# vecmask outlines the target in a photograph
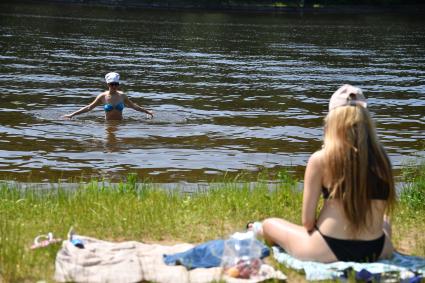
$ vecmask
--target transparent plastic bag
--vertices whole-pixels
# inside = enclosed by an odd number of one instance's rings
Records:
[[[262,253],[262,246],[255,238],[252,232],[248,232],[246,233],[234,233],[229,239],[225,241],[223,254],[221,264],[226,274],[232,277],[239,278],[249,278],[258,274],[262,263],[261,257]]]

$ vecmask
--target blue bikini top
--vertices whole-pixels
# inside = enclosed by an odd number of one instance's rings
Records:
[[[124,104],[123,102],[119,102],[119,103],[115,105],[115,106],[109,103],[105,104],[104,107],[105,112],[109,112],[115,109],[116,110],[120,111],[121,112],[122,112],[124,108]]]

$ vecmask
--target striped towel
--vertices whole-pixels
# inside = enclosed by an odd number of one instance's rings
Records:
[[[418,283],[425,274],[425,258],[400,254],[395,252],[391,259],[384,260],[380,260],[376,262],[370,263],[344,262],[340,261],[332,263],[324,263],[298,260],[287,253],[278,246],[272,247],[274,258],[287,267],[305,273],[306,279],[310,281],[321,280],[332,280],[347,277],[347,270],[353,270],[357,276],[369,275],[374,276],[371,281],[386,282],[384,281],[399,282],[405,280],[408,282],[415,282],[416,278]]]

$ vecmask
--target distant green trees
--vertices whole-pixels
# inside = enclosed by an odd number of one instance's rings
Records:
[[[262,4],[260,3],[266,4],[267,2],[272,3],[279,3],[286,4],[290,6],[296,5],[299,6],[327,5],[391,5],[395,4],[400,5],[409,4],[407,5],[418,4],[425,4],[423,0],[271,0],[267,1],[261,0],[209,0],[222,3],[229,2],[244,4],[242,3],[253,4],[253,3]],[[207,0],[203,2],[208,2]]]
[[[318,3],[337,4],[343,4],[362,5],[377,5],[398,4],[424,4],[424,2],[419,0],[319,0],[315,1]]]
[[[380,6],[382,7],[390,5],[421,5],[421,8],[425,6],[425,0],[1,0],[12,3],[23,2],[67,3],[70,4],[74,3],[83,4],[92,4],[128,7],[166,7],[171,8],[175,7],[188,8],[239,8],[243,7],[252,8],[286,8],[299,8],[341,6],[352,6],[367,5]]]
[[[409,5],[416,4],[424,4],[424,0],[294,0],[284,0],[282,1],[275,1],[278,2],[283,2],[292,3],[296,2],[301,3],[303,2],[304,6],[312,6],[316,4],[323,5],[391,5],[398,4],[396,5],[409,4]]]

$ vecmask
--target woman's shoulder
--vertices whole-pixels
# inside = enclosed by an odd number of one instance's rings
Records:
[[[321,150],[314,152],[310,157],[307,164],[307,169],[305,169],[309,172],[314,172],[314,175],[321,175],[323,171],[324,165],[324,154],[322,150]]]
[[[309,163],[310,161],[312,162],[321,164],[323,162],[324,158],[324,153],[323,149],[321,149],[317,151],[312,154],[309,159]]]
[[[98,95],[99,98],[104,97],[108,95],[109,95],[109,91],[105,91],[101,93]]]
[[[310,157],[307,164],[307,167],[310,172],[315,172],[315,175],[319,175],[322,176],[324,171],[323,170],[325,167],[324,157],[324,153],[323,150],[319,150],[315,152],[310,156]]]
[[[106,95],[107,97],[108,92],[106,91],[104,92],[103,92],[97,95],[95,101],[98,101],[99,104],[99,101],[103,102],[104,104],[105,100]]]

